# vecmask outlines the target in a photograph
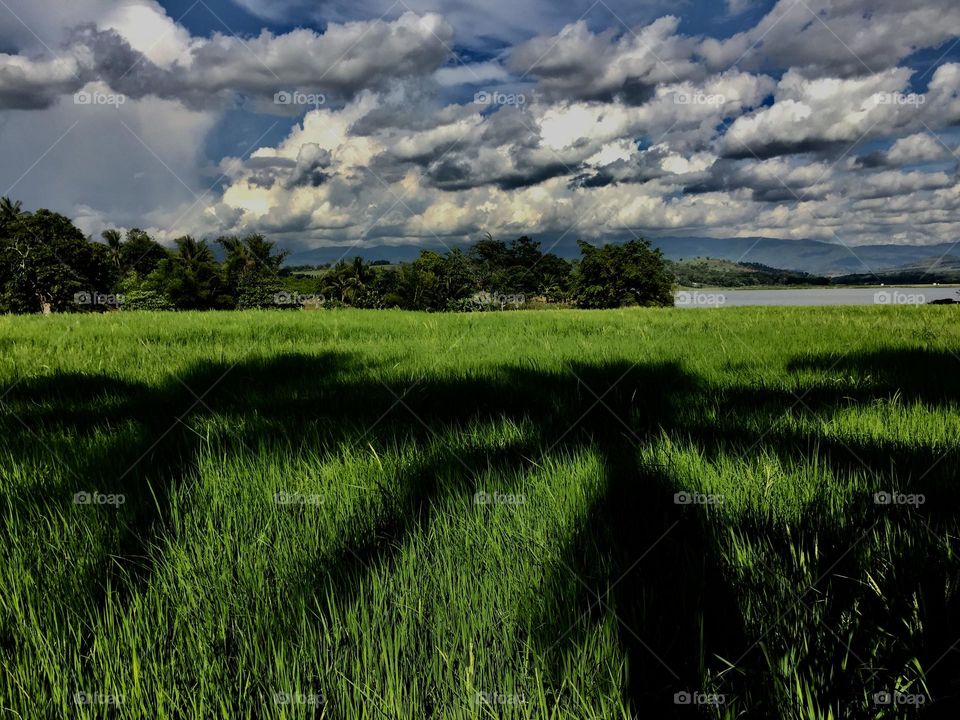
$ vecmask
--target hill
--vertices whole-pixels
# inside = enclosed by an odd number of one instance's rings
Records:
[[[830,278],[770,267],[755,263],[740,263],[712,258],[697,258],[689,260],[667,261],[668,268],[680,286],[689,287],[705,286],[730,288],[735,287],[783,286],[822,286],[831,284]]]
[[[663,251],[666,258],[675,261],[706,258],[754,264],[817,275],[836,276],[879,273],[908,267],[925,271],[941,257],[960,263],[960,244],[947,243],[934,245],[867,245],[847,247],[840,244],[805,239],[789,240],[760,237],[731,238],[675,237],[650,237],[652,244]],[[334,262],[341,258],[362,257],[367,260],[384,260],[395,262],[415,259],[421,249],[445,250],[445,246],[437,241],[407,245],[383,245],[360,247],[349,244],[316,248],[293,253],[287,260],[290,265],[320,265]],[[547,233],[534,236],[541,242],[544,249],[568,259],[578,257],[578,252],[571,233],[565,236]],[[630,238],[618,238],[610,241],[622,241]]]
[[[925,271],[944,255],[960,262],[960,245],[948,244],[919,246],[897,245],[871,245],[851,247],[811,240],[788,240],[765,238],[659,238],[652,241],[654,245],[662,250],[668,259],[677,261],[703,257],[751,263],[806,273],[831,276],[866,274],[872,278],[873,274],[908,267]]]

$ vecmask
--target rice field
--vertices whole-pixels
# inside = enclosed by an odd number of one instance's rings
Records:
[[[960,457],[960,315],[951,307],[857,307],[820,309],[759,308],[422,314],[394,311],[127,313],[0,318],[0,540],[0,715],[18,718],[589,718],[856,718],[955,717],[960,704]]]

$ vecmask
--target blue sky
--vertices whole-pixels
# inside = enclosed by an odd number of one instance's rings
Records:
[[[871,243],[927,244],[960,241],[960,130],[960,7],[952,0],[731,0],[720,2],[494,0],[481,4],[436,0],[326,2],[279,0],[9,0],[0,9],[0,135],[8,156],[0,169],[0,192],[68,215],[92,235],[107,227],[145,227],[166,243],[185,233],[204,236],[261,231],[295,251],[327,246],[457,245],[489,232],[497,236],[533,235],[561,247],[581,238],[692,236],[811,238],[852,245]]]

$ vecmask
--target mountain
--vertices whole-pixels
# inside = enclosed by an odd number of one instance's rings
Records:
[[[384,260],[394,263],[415,260],[421,250],[433,250],[444,253],[448,248],[438,243],[423,243],[414,245],[383,245],[363,247],[358,245],[328,246],[295,252],[287,257],[284,264],[288,266],[307,265],[322,265],[335,263],[341,259],[348,261],[358,256],[369,262]],[[451,243],[450,248],[459,246]]]
[[[929,268],[945,254],[944,264],[953,259],[960,261],[960,245],[946,244],[917,246],[905,245],[866,245],[846,247],[840,244],[811,240],[788,240],[759,237],[736,238],[670,237],[651,237],[652,244],[662,250],[666,258],[677,261],[705,257],[736,262],[754,263],[780,269],[830,276],[878,273],[906,268]],[[448,249],[439,242],[414,245],[384,245],[363,247],[347,245],[322,247],[294,253],[286,259],[288,265],[319,265],[359,256],[369,261],[384,260],[395,262],[415,259],[422,248],[441,251]],[[567,258],[576,258],[580,254],[568,235],[552,252]],[[545,250],[554,242],[549,235],[537,235]]]
[[[960,260],[960,245],[946,244],[920,246],[898,245],[873,245],[844,247],[843,245],[810,240],[787,240],[767,238],[661,238],[652,240],[653,244],[662,250],[668,259],[679,260],[706,257],[742,262],[756,263],[782,269],[831,276],[851,274],[869,274],[908,267],[928,269],[945,254],[944,263],[955,258]]]

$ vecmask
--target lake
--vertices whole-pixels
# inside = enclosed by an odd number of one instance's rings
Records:
[[[941,299],[960,299],[957,286],[926,286],[922,287],[822,288],[798,289],[735,289],[731,290],[717,289],[702,289],[678,291],[675,295],[676,307],[705,308],[751,306],[826,306],[849,305],[918,305]]]

